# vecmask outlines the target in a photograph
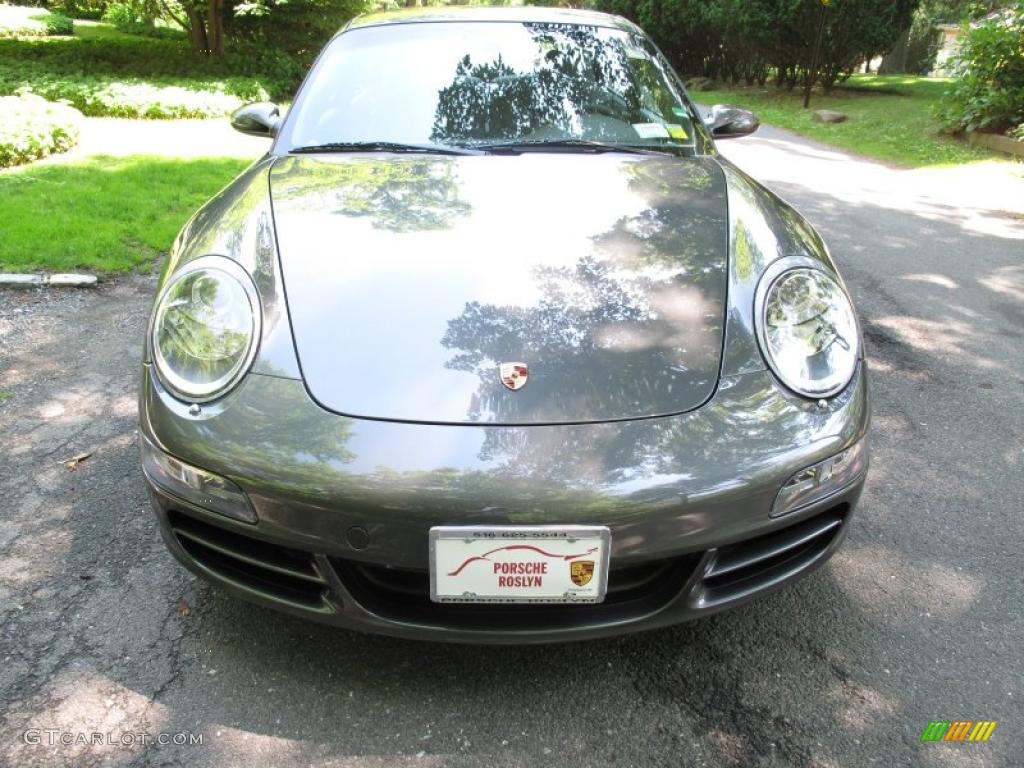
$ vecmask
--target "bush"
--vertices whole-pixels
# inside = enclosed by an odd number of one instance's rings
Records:
[[[101,19],[107,6],[107,0],[54,0],[48,4],[53,12],[57,12],[74,19],[80,19],[97,20]]]
[[[365,0],[307,0],[297,3],[278,0],[247,0],[234,5],[234,14],[226,30],[233,42],[245,42],[296,59],[307,69],[323,46],[346,21],[366,10],[371,4]]]
[[[146,0],[131,0],[123,1],[119,0],[109,4],[102,17],[103,21],[111,24],[120,31],[132,34],[156,36],[157,32],[155,25],[156,11],[150,2]]]
[[[15,88],[15,94],[30,92],[48,99],[67,101],[85,115],[131,118],[168,119],[219,117],[230,113],[247,102],[268,100],[269,96],[256,79],[234,77],[198,81],[167,77],[142,79],[112,76],[83,76],[72,78],[48,74],[30,77],[31,86]],[[0,88],[4,87],[4,67],[0,63]]]
[[[66,100],[87,115],[156,118],[213,117],[225,115],[246,102],[291,95],[268,78],[254,75],[253,63],[235,55],[215,60],[192,56],[182,40],[115,38],[92,39],[76,38],[60,45],[39,40],[0,40],[0,96],[28,90],[51,100]]]
[[[963,43],[953,59],[953,70],[956,81],[947,93],[939,110],[939,116],[947,129],[954,131],[972,131],[1007,132],[1024,123],[1024,19],[1024,0],[1018,0],[1014,7],[1007,10],[1002,17],[986,21],[966,31]]]
[[[71,18],[58,13],[49,13],[42,17],[42,21],[45,27],[47,35],[55,36],[58,35],[73,35],[74,31],[73,22]]]
[[[0,97],[0,168],[27,163],[54,153],[66,151],[77,143],[82,114],[67,105],[52,103],[33,95]]]
[[[130,4],[121,2],[112,2],[105,10],[102,17],[103,21],[111,24],[119,29],[124,29],[137,25],[142,21],[136,13],[134,8]]]

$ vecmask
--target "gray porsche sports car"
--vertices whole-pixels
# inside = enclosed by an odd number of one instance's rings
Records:
[[[632,22],[603,14],[540,8],[443,8],[359,17],[326,45],[285,116],[270,104],[248,105],[232,116],[236,129],[273,138],[269,151],[194,215],[177,238],[162,275],[148,333],[140,398],[143,467],[163,536],[173,555],[194,572],[244,598],[344,627],[412,637],[471,642],[537,642],[598,636],[665,625],[715,612],[776,589],[823,564],[842,540],[867,472],[868,391],[861,339],[851,300],[820,237],[793,209],[718,155],[714,141],[755,131],[755,116],[721,104],[702,117],[661,53]]]

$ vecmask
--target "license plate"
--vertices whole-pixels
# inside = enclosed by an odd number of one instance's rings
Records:
[[[436,526],[429,530],[431,598],[435,603],[598,603],[603,601],[607,585],[610,533],[608,527],[592,526]]]

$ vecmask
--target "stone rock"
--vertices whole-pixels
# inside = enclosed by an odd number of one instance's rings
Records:
[[[95,275],[71,273],[52,274],[46,281],[47,285],[55,287],[95,287],[98,281]]]
[[[815,110],[812,114],[812,121],[824,123],[837,123],[845,121],[848,117],[843,113],[838,111],[821,109],[823,110]]]
[[[44,285],[44,279],[41,275],[35,274],[22,274],[0,273],[0,288],[34,288]]]

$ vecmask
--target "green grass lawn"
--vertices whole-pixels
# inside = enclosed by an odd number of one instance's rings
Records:
[[[754,110],[763,122],[866,156],[909,167],[960,164],[999,156],[957,139],[939,134],[939,125],[930,112],[949,83],[949,79],[896,75],[855,75],[827,96],[817,91],[812,96],[810,109],[802,110],[802,91],[778,91],[771,85],[764,87],[744,87],[706,92],[695,92],[690,95],[703,104],[732,103]],[[812,122],[811,113],[816,109],[832,109],[844,112],[849,118],[843,123],[825,124]]]
[[[97,156],[78,162],[29,166],[0,173],[0,271],[62,271],[81,269],[105,272],[122,272],[138,268],[148,269],[157,255],[167,250],[188,217],[248,164],[245,160],[230,158],[205,158],[190,160],[141,156],[114,158]]]

